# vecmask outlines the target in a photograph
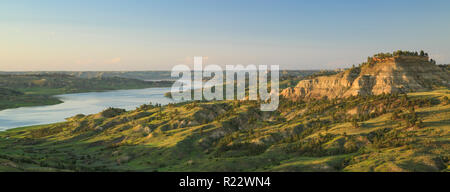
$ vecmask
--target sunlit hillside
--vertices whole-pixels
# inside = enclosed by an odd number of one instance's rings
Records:
[[[450,137],[450,90],[443,89],[434,91],[403,94],[371,96],[307,102],[283,100],[278,112],[260,112],[258,103],[249,101],[198,102],[165,106],[143,105],[139,108],[128,112],[117,109],[107,109],[101,113],[87,116],[79,115],[71,118],[66,122],[54,124],[15,129],[0,133],[0,170],[5,171],[208,171],[449,171]]]

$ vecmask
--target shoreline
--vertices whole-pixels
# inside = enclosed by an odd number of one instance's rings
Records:
[[[25,96],[29,96],[31,97],[36,96],[45,96],[51,99],[56,99],[57,101],[56,103],[44,104],[36,104],[30,103],[30,105],[20,106],[16,107],[12,107],[4,108],[0,109],[0,112],[6,110],[11,109],[15,109],[27,107],[33,107],[48,106],[60,104],[65,102],[61,100],[60,100],[59,96],[64,95],[72,94],[87,93],[98,93],[114,91],[127,90],[136,90],[152,88],[169,88],[164,86],[159,87],[157,86],[155,87],[133,88],[118,89],[102,90],[98,90],[78,91],[64,93],[56,94],[43,95],[39,94],[30,94]],[[165,80],[161,80],[163,81],[158,81],[161,82],[165,82]]]
[[[115,92],[126,91],[137,91],[142,90],[142,91],[150,89],[170,89],[170,87],[149,87],[151,88],[133,89],[126,89],[98,91],[84,92],[76,93],[72,93],[56,95],[52,96],[62,102],[56,104],[50,105],[28,106],[0,110],[0,113],[3,113],[4,116],[6,112],[6,118],[8,115],[8,113],[12,113],[16,111],[13,110],[24,110],[36,108],[49,107],[53,107],[72,101],[72,102],[77,100],[72,100],[70,99],[66,100],[64,99],[65,97],[77,94],[88,94],[109,93],[109,92],[114,95]],[[8,128],[8,125],[4,125],[5,127],[0,126],[0,132],[12,129],[23,127],[39,126],[40,125],[59,123],[65,120],[61,119],[61,121],[57,121],[41,124],[40,123],[36,124],[31,124],[27,125]],[[142,104],[145,104],[153,101],[151,97],[146,99],[146,102],[142,102]],[[92,112],[84,113],[82,114],[89,115],[94,114],[102,111],[97,111],[99,112]],[[161,94],[157,94],[162,96],[160,97],[165,99],[164,95],[164,90],[161,90]],[[27,120],[23,120],[23,122],[29,121],[33,121],[33,119],[25,119]],[[68,116],[63,117],[64,119],[72,117],[70,115]],[[101,108],[107,109],[107,106]],[[54,110],[56,109],[50,109],[50,111]],[[14,120],[10,121],[14,123]],[[159,99],[161,98],[157,98],[155,99]],[[75,115],[77,114],[72,114]],[[57,117],[60,118],[62,117]]]

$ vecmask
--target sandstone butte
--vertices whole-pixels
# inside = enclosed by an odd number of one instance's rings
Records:
[[[300,81],[296,86],[282,90],[281,95],[286,98],[294,100],[300,99],[341,98],[360,95],[371,95],[403,93],[421,91],[426,91],[430,90],[435,86],[449,87],[450,79],[450,75],[448,71],[438,66],[433,62],[429,60],[428,56],[392,56],[381,59],[373,57],[373,62],[362,64],[361,66],[351,68],[334,75],[317,77]]]

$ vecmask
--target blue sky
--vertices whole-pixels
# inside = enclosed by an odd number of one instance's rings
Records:
[[[170,70],[175,64],[190,63],[193,56],[207,56],[209,64],[278,64],[284,69],[330,69],[350,66],[364,61],[366,57],[375,53],[391,51],[399,49],[410,50],[426,50],[440,63],[450,63],[450,2],[442,0],[420,1],[410,0],[344,1],[284,1],[248,0],[235,1],[191,0],[182,1],[168,0],[164,1],[138,0],[58,0],[1,0],[0,5],[0,70]]]

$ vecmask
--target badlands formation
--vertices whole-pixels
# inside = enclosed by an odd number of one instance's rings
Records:
[[[428,91],[435,87],[448,87],[450,83],[450,76],[449,72],[435,64],[435,61],[429,59],[428,54],[420,54],[408,52],[406,54],[397,52],[393,54],[379,54],[368,58],[368,61],[360,65],[334,75],[317,77],[300,81],[297,86],[285,89],[281,93],[282,96],[293,100],[302,99],[318,99],[326,97],[330,99],[337,98],[343,98],[360,95],[377,95],[385,93],[390,94],[423,91]]]

